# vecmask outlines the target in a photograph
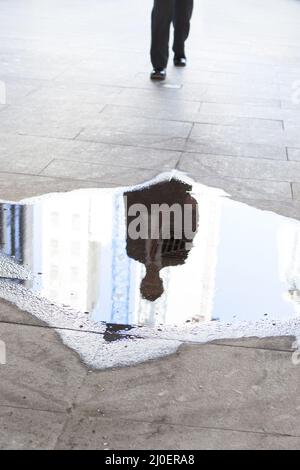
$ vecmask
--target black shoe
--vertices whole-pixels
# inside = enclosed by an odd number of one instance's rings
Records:
[[[152,81],[153,80],[159,80],[161,81],[166,79],[166,70],[164,69],[154,69],[151,73],[150,77]]]
[[[177,67],[185,67],[186,65],[186,58],[184,57],[176,57],[175,55],[174,60],[174,65]]]

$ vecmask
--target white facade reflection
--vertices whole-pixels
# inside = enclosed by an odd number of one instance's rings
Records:
[[[208,196],[201,199],[199,232],[198,242],[190,252],[188,263],[182,266],[165,268],[161,274],[164,281],[165,291],[161,298],[154,302],[148,302],[140,297],[140,284],[145,272],[145,266],[126,255],[125,224],[125,213],[122,193],[92,190],[88,191],[74,192],[71,197],[67,195],[48,198],[33,205],[27,213],[27,229],[31,231],[31,236],[27,238],[25,263],[31,266],[32,271],[41,275],[37,275],[30,288],[56,303],[73,307],[82,311],[90,312],[95,319],[112,323],[158,325],[162,323],[182,323],[189,320],[198,321],[211,320],[219,225],[220,201]]]
[[[26,206],[2,204],[0,214],[1,252],[14,257],[18,263],[27,265],[34,274],[34,280],[25,284],[38,294],[60,305],[70,306],[83,312],[89,312],[94,320],[112,323],[157,326],[161,324],[182,324],[186,322],[201,322],[219,319],[223,321],[244,320],[254,320],[267,316],[277,318],[289,318],[300,313],[300,226],[299,222],[241,204],[219,195],[218,191],[194,184],[193,197],[198,201],[199,223],[193,246],[184,265],[166,267],[161,272],[165,291],[155,303],[143,299],[140,294],[140,285],[145,273],[145,265],[128,257],[126,251],[126,230],[123,194],[120,190],[83,190],[39,198],[34,204]]]
[[[278,238],[279,266],[280,274],[282,281],[286,283],[288,287],[288,291],[283,296],[288,300],[293,302],[298,313],[300,313],[300,229],[299,224],[295,222],[296,223],[283,226],[279,229]]]

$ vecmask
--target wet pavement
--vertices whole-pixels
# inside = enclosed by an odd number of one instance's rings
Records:
[[[184,264],[159,268],[160,284],[152,266],[142,301],[152,306],[172,296],[172,289],[199,293],[192,284],[204,282],[203,273],[193,269],[193,261],[204,257],[205,235],[209,236],[209,249],[216,251],[216,266],[205,271],[212,291],[207,289],[207,313],[213,328],[226,321],[222,334],[234,338],[241,337],[238,319],[261,321],[258,328],[246,329],[251,336],[266,336],[266,323],[269,339],[228,340],[208,345],[187,344],[179,348],[183,328],[196,328],[201,321],[193,313],[200,300],[188,306],[183,294],[162,326],[146,308],[143,320],[121,314],[120,325],[144,323],[142,339],[139,329],[120,330],[109,316],[88,330],[73,310],[90,311],[83,295],[77,297],[64,280],[54,291],[48,282],[58,272],[45,269],[50,259],[33,256],[45,249],[48,234],[47,220],[23,214],[21,204],[1,205],[9,237],[0,242],[5,258],[0,263],[1,295],[24,309],[29,284],[26,262],[34,273],[36,295],[30,296],[31,315],[2,300],[0,311],[0,339],[6,343],[7,365],[1,365],[0,440],[1,448],[292,448],[299,447],[299,368],[292,362],[293,342],[297,333],[298,289],[297,253],[300,173],[299,94],[299,1],[289,0],[240,1],[236,0],[197,2],[188,52],[189,66],[186,70],[168,70],[168,81],[162,86],[149,83],[149,13],[151,1],[79,1],[70,9],[69,2],[0,1],[0,83],[0,199],[17,202],[28,197],[83,188],[107,188],[136,185],[175,168],[187,173],[198,183],[225,190],[234,197],[213,212],[216,225],[200,222],[205,207],[198,201],[199,227],[190,247],[179,250]],[[92,365],[100,345],[113,358],[120,353],[118,335],[132,336],[132,358],[142,353],[139,345],[145,340],[143,350],[155,357],[174,352],[169,357],[115,370],[89,371],[74,351],[80,343],[88,353],[83,360]],[[139,250],[127,246],[123,231],[121,258],[140,268],[140,274],[132,284],[139,295],[145,267]],[[180,334],[175,335],[174,314],[183,302],[186,315]],[[41,319],[41,293],[53,316]],[[57,324],[63,307],[73,326]],[[97,242],[91,240],[90,263],[97,261]],[[151,334],[152,326],[163,330],[164,340]],[[239,245],[233,234],[242,231],[244,241]],[[104,292],[93,296],[105,306]],[[205,338],[185,336],[189,344]],[[34,249],[27,244],[36,230]],[[178,245],[159,247],[173,253]],[[34,207],[47,207],[44,197]],[[71,254],[64,247],[59,260]],[[46,249],[54,253],[58,246],[53,244]],[[18,232],[28,235],[18,243]],[[258,211],[254,208],[272,210],[274,214]],[[129,339],[124,338],[122,358]],[[61,194],[56,199],[62,212]],[[171,273],[170,285],[163,275]],[[83,283],[79,284],[95,288],[93,282]],[[87,277],[87,270],[80,270],[79,275]],[[87,252],[82,266],[88,267]],[[282,220],[277,214],[295,218]]]
[[[168,327],[177,327],[176,340],[185,340],[189,328],[192,332],[194,343],[198,340],[195,324],[203,334],[203,326],[213,325],[207,329],[208,340],[217,326],[221,336],[222,326],[235,326],[234,336],[249,336],[251,323],[260,322],[260,336],[264,335],[262,320],[268,325],[299,318],[300,289],[299,258],[300,222],[235,201],[222,191],[196,183],[179,172],[163,173],[153,180],[136,187],[82,190],[43,196],[26,200],[22,204],[0,203],[0,254],[1,258],[0,291],[5,298],[16,302],[19,307],[54,326],[76,330],[72,310],[82,331],[99,331],[108,342],[143,337],[152,333],[158,337],[168,335]],[[41,300],[38,313],[33,307],[31,297]],[[114,364],[110,356],[108,365],[122,365],[117,358]],[[291,328],[290,334],[298,335],[298,331]],[[223,335],[231,335],[227,327]],[[134,361],[141,360],[138,354]]]

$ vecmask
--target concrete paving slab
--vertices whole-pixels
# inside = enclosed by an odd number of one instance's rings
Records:
[[[66,150],[62,150],[60,155],[56,154],[56,159],[61,156],[61,159],[87,163],[126,167],[150,169],[156,169],[161,171],[173,169],[177,164],[181,155],[181,151],[160,150],[149,148],[139,148],[131,146],[126,146],[95,143],[91,143],[77,140],[72,142],[68,150],[68,145],[65,146]]]
[[[1,385],[0,406],[15,407],[22,407],[30,409],[66,412],[72,405],[73,399],[87,372],[80,362],[76,354],[72,353],[64,357],[61,341],[55,331],[45,327],[41,324],[37,326],[20,324],[11,324],[0,322],[0,339],[6,343],[6,365],[1,365]]]
[[[27,79],[15,77],[8,77],[1,73],[1,79],[5,84],[6,92],[5,101],[7,105],[16,104],[21,100],[34,92],[40,88],[44,82],[44,80]]]
[[[300,148],[287,148],[287,153],[289,161],[290,160],[300,161]]]
[[[64,414],[23,408],[7,407],[0,406],[0,450],[52,450],[56,444],[57,436],[62,432],[64,423],[66,418]]]
[[[59,174],[63,177],[72,179],[85,180],[123,185],[132,185],[146,181],[151,179],[157,175],[158,171],[145,169],[136,169],[133,173],[132,168],[120,166],[103,165],[97,164],[76,162],[72,161],[57,160],[53,160],[46,169],[41,172],[42,175],[49,176],[55,176]]]
[[[107,184],[94,181],[76,180],[68,178],[52,178],[43,176],[27,175],[6,172],[0,172],[0,200],[9,201],[18,201],[22,199],[37,196],[54,192],[63,192],[83,188],[106,187],[110,187],[114,184],[112,183]]]
[[[66,139],[56,139],[32,136],[0,134],[0,162],[3,162],[2,170],[13,172],[14,169],[21,173],[38,174],[54,159],[60,159],[88,163],[151,169],[156,168],[162,171],[166,169],[173,169],[176,165],[181,155],[180,151],[159,150],[148,148],[138,148],[131,146],[125,146],[97,143]]]
[[[193,128],[191,135],[191,138],[196,138],[204,140],[219,141],[238,143],[252,143],[270,145],[283,145],[285,141],[285,134],[283,128],[277,129],[275,131],[272,129],[258,128],[260,129],[248,127],[244,129],[233,126],[224,126],[208,124],[202,124],[196,123]]]
[[[180,137],[171,137],[162,135],[144,134],[138,134],[112,130],[106,130],[98,134],[97,132],[86,135],[79,134],[76,140],[80,141],[104,143],[115,145],[124,145],[133,147],[150,148],[164,150],[172,150],[183,151],[186,144],[186,138]]]
[[[223,178],[215,176],[203,176],[201,179],[201,183],[211,187],[220,188],[222,189],[233,198],[238,200],[253,199],[259,200],[264,199],[268,201],[273,201],[277,202],[282,201],[292,201],[292,196],[291,185],[286,182],[277,182],[257,180],[248,180],[240,178]]]
[[[258,128],[269,129],[282,130],[283,126],[283,120],[276,120],[255,118],[243,117],[230,116],[218,114],[210,114],[201,112],[201,107],[200,110],[196,117],[195,116],[194,122],[205,124],[218,124],[224,126],[230,126],[250,128]]]
[[[251,128],[263,128],[279,130],[279,131],[283,130],[283,122],[279,120],[260,119],[243,117],[242,118],[219,115],[205,114],[201,113],[201,108],[199,109],[198,103],[192,102],[187,102],[181,107],[180,102],[175,106],[166,106],[161,105],[157,106],[137,107],[132,106],[107,105],[100,115],[110,118],[109,117],[124,115],[127,117],[144,117],[151,119],[175,120],[196,122],[204,124],[218,124],[232,126]],[[185,109],[189,106],[190,110]]]
[[[45,105],[52,101],[56,103],[59,102],[88,103],[93,105],[98,104],[102,105],[109,103],[119,95],[123,89],[122,87],[108,86],[81,84],[75,84],[68,81],[55,80],[47,83],[47,86],[43,86],[30,95],[30,102],[39,104],[42,103]]]
[[[6,339],[8,351],[7,366],[1,365],[1,377],[6,385],[1,390],[9,391],[9,368],[13,368],[18,379],[17,394],[15,382],[7,397],[15,403],[7,404],[7,398],[1,394],[0,415],[3,429],[8,429],[0,444],[1,448],[100,448],[123,449],[156,448],[160,449],[245,448],[297,448],[299,441],[297,418],[299,405],[297,393],[299,382],[298,368],[291,363],[293,338],[246,339],[199,346],[184,346],[174,356],[133,367],[96,372],[89,371],[81,364],[76,355],[62,344],[53,330],[41,327],[6,325],[2,330],[1,339]],[[55,407],[49,415],[49,404]],[[46,366],[48,371],[45,375],[41,372]],[[42,441],[45,432],[47,438],[46,442]],[[56,398],[49,400],[53,393]]]
[[[204,114],[216,114],[222,116],[226,119],[226,116],[244,117],[248,117],[260,119],[268,119],[281,120],[290,116],[299,117],[298,112],[290,110],[284,110],[280,108],[271,107],[263,106],[256,106],[244,103],[239,105],[231,103],[223,103],[203,102],[201,106],[200,112]]]
[[[285,161],[287,162],[264,159],[245,158],[209,155],[204,155],[193,153],[183,153],[179,166],[181,170],[190,172],[190,174],[198,177],[212,175],[231,177],[238,177],[248,179],[258,179],[274,181],[287,181],[300,182],[300,167],[299,162]]]
[[[225,346],[207,345],[182,347],[177,354],[163,360],[128,369],[120,369],[117,374],[113,371],[109,371],[89,374],[76,399],[76,409],[97,417],[100,408],[103,416],[135,419],[142,421],[201,427],[213,427],[256,432],[279,433],[299,436],[298,416],[300,404],[297,394],[299,383],[299,373],[297,366],[293,365],[290,352],[249,348],[229,348]],[[121,405],[116,403],[114,397],[111,393],[112,388],[117,395],[122,394]],[[99,394],[99,388],[104,389]]]
[[[265,349],[290,352],[292,352],[296,349],[292,346],[296,338],[289,336],[284,336],[282,337],[277,337],[276,339],[272,338],[247,338],[247,341],[243,340],[219,340],[211,343],[214,344],[225,345],[231,347],[241,347],[261,349]]]
[[[185,102],[184,106],[181,106],[181,103],[176,102],[176,106],[168,106],[169,102],[161,104],[155,102],[145,108],[140,101],[140,107],[137,102],[135,106],[128,104],[128,106],[124,105],[107,105],[101,115],[109,118],[123,115],[127,118],[133,117],[134,118],[140,117],[148,119],[167,120],[186,122],[194,122],[197,118],[198,114],[199,104],[194,102]]]
[[[61,450],[68,449],[134,450],[141,449],[149,450],[153,449],[184,450],[220,450],[228,449],[232,450],[269,449],[299,449],[300,439],[294,437],[235,431],[223,429],[209,429],[197,427],[156,423],[147,423],[131,420],[98,418],[77,414],[69,419],[63,432],[57,442],[56,448]],[[135,436],[134,442],[130,436]]]
[[[36,136],[41,136],[59,138],[75,138],[82,130],[87,125],[97,119],[98,115],[103,109],[105,105],[91,105],[87,103],[82,103],[80,107],[80,112],[78,112],[78,108],[76,103],[63,102],[50,100],[45,103],[42,102],[36,103],[31,100],[31,96],[28,97],[22,101],[22,105],[18,105],[7,108],[0,113],[0,124],[1,132],[11,134],[22,134]]]
[[[298,183],[292,183],[292,188],[293,198],[295,201],[299,201],[300,199],[300,184]]]
[[[11,324],[18,323],[28,325],[43,326],[42,322],[36,318],[31,315],[26,315],[20,310],[15,308],[11,303],[1,299],[0,308],[0,323],[7,323]]]
[[[192,130],[192,125],[191,123],[153,119],[147,119],[140,117],[129,117],[124,113],[120,113],[119,115],[110,117],[99,115],[98,119],[95,119],[92,126],[87,125],[84,130],[80,134],[80,139],[84,139],[94,141],[101,141],[102,132],[112,130],[116,133],[121,132],[138,135],[148,135],[178,138],[187,138]]]
[[[267,145],[255,143],[234,143],[229,141],[204,139],[198,138],[189,138],[186,143],[185,150],[187,152],[201,153],[206,154],[219,155],[243,157],[258,158],[262,159],[287,160],[287,153],[285,145],[278,146],[274,145]]]

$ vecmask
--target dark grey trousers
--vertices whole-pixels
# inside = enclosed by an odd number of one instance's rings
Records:
[[[173,50],[176,57],[185,57],[185,42],[188,37],[190,29],[190,22],[193,10],[193,0],[154,0],[154,4],[152,12],[152,30],[151,53],[151,58],[152,64],[155,69],[164,69],[167,65],[169,54],[169,42],[170,28],[172,21],[174,28],[174,37]]]

